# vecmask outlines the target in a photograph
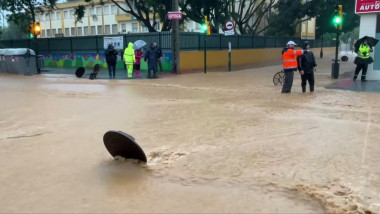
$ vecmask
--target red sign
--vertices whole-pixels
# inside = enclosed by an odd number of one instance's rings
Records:
[[[356,7],[355,12],[358,13],[375,13],[380,12],[380,0],[356,0]]]
[[[178,20],[182,19],[182,13],[180,12],[168,12],[168,19],[171,20]]]

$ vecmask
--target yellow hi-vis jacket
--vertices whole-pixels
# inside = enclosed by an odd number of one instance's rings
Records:
[[[125,49],[123,57],[125,62],[125,64],[134,64],[135,60],[135,52],[133,48],[133,43],[129,42],[128,47]]]

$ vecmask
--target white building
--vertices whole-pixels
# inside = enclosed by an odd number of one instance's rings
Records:
[[[126,13],[111,2],[104,5],[86,6],[84,17],[81,22],[76,23],[74,13],[75,9],[79,4],[86,5],[85,1],[80,1],[76,2],[70,2],[59,4],[57,5],[57,9],[49,13],[42,14],[38,14],[36,19],[39,21],[42,29],[41,37],[45,38],[47,37],[66,36],[64,37],[75,36],[102,35],[149,32],[143,23],[139,22],[136,18],[131,15]],[[199,23],[189,22],[186,26],[186,31],[198,31],[195,29],[200,29]],[[122,7],[127,8],[127,6],[124,0],[116,0]],[[162,23],[158,20],[158,24],[156,26],[156,30],[160,31]]]
[[[359,38],[366,36],[374,37],[380,41],[380,2],[377,0],[368,0],[364,2],[360,0],[356,0],[356,12],[360,17],[360,27]],[[367,79],[370,80],[380,80],[380,51],[377,51],[375,47],[373,47],[373,53],[370,53],[374,60],[374,62],[368,66]],[[376,45],[379,46],[379,44]]]

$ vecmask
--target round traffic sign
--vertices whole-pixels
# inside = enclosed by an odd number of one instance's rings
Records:
[[[226,30],[230,30],[234,29],[235,25],[233,21],[229,20],[227,20],[225,24],[225,28]]]

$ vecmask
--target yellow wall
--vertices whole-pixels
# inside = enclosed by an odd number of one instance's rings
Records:
[[[267,48],[265,49],[252,49],[236,50],[232,50],[231,55],[231,62],[232,66],[236,66],[249,65],[257,67],[264,66],[281,64],[282,55],[281,54],[282,48]],[[193,51],[191,52],[180,52],[180,58],[181,70],[194,70],[203,69],[204,63],[204,51]],[[221,51],[207,51],[207,68],[214,68],[223,67],[228,69],[228,50],[223,50]],[[335,48],[324,48],[324,55],[333,53],[335,50]],[[315,56],[319,58],[320,48],[317,48],[313,50]]]

